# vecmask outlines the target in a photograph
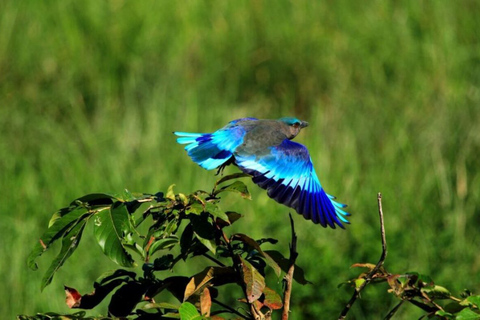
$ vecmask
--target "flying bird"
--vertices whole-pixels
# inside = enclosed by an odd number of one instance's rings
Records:
[[[334,197],[325,192],[317,176],[308,151],[304,145],[292,141],[308,123],[293,117],[287,117],[276,120],[262,120],[254,118],[243,118],[231,121],[224,127],[212,133],[198,133],[174,132],[178,137],[176,141],[180,144],[186,144],[185,149],[193,161],[207,170],[222,169],[227,165],[234,164],[242,171],[252,176],[253,182],[267,191],[268,196],[280,203],[292,208],[314,223],[333,228],[337,225],[344,229],[343,223],[349,223],[345,217],[351,215],[343,210],[347,205],[336,202]]]

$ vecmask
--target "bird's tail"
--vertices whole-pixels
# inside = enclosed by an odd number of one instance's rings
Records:
[[[232,157],[232,153],[219,147],[217,140],[214,134],[208,133],[205,134],[199,133],[173,132],[178,136],[177,141],[180,144],[186,144],[185,149],[194,162],[198,164],[205,169],[210,170],[217,168],[226,162]]]

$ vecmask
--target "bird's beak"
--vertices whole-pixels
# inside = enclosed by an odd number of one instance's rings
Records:
[[[309,125],[308,122],[304,121],[302,121],[300,125],[301,128],[304,128],[308,126]]]

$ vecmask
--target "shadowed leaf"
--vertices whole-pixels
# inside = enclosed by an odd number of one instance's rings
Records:
[[[219,286],[228,283],[236,282],[236,273],[232,267],[207,267],[201,272],[193,276],[190,280],[185,289],[184,297],[184,301],[188,300],[189,297],[195,294],[200,294],[203,290],[206,285],[211,284],[215,286]]]
[[[77,222],[75,226],[66,234],[64,236],[62,240],[62,247],[60,252],[57,256],[52,262],[49,268],[42,279],[41,286],[42,291],[47,285],[51,283],[54,275],[63,264],[71,255],[76,249],[81,239],[82,234],[87,221],[88,220],[84,219]]]
[[[106,256],[119,265],[127,267],[133,267],[134,263],[133,259],[126,249],[123,243],[125,236],[133,231],[130,219],[129,214],[124,203],[116,202],[110,209],[102,211],[95,216],[94,231],[95,237],[102,250]]]
[[[233,240],[238,240],[243,242],[249,246],[257,250],[260,255],[265,258],[266,263],[274,270],[278,278],[281,274],[281,269],[277,262],[268,254],[263,251],[258,243],[253,239],[244,234],[243,234],[238,233],[233,236]]]
[[[287,273],[289,269],[290,265],[290,261],[284,257],[281,253],[275,250],[265,250],[265,254],[266,252],[280,267],[285,273]],[[309,284],[313,283],[306,279],[304,273],[303,269],[296,264],[295,265],[294,273],[293,277],[296,282],[303,285]]]
[[[55,221],[47,230],[41,237],[37,244],[34,247],[28,257],[27,263],[30,268],[34,270],[39,269],[35,262],[36,258],[42,255],[50,246],[53,243],[60,238],[77,224],[81,221],[88,218],[92,213],[87,212],[85,208],[77,208],[60,218],[55,220]]]

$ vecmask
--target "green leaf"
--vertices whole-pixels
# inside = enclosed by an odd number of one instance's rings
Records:
[[[153,242],[149,249],[149,255],[153,255],[156,251],[166,249],[170,249],[180,242],[177,236],[171,236],[169,237],[157,240]]]
[[[263,276],[246,260],[240,257],[242,268],[242,274],[246,289],[247,299],[249,303],[253,303],[255,301],[259,299],[262,294],[265,287],[265,280]]]
[[[200,242],[201,243],[210,251],[214,254],[216,254],[216,244],[214,240],[212,239],[207,239],[200,236],[195,232],[195,235]]]
[[[469,296],[466,298],[466,302],[467,301],[475,305],[480,308],[480,296],[478,295],[471,295],[473,296]]]
[[[209,202],[207,202],[205,207],[205,211],[209,213],[214,216],[214,217],[222,220],[226,222],[229,222],[229,219],[226,213],[219,208],[216,204]]]
[[[109,257],[113,261],[118,264],[125,267],[134,267],[134,261],[131,255],[127,252],[123,243],[125,236],[133,231],[129,217],[129,214],[124,203],[120,202],[116,202],[107,210],[103,210],[95,216],[94,231],[95,237],[105,255]]]
[[[198,311],[194,305],[188,302],[183,302],[179,308],[179,312],[181,319],[182,320],[199,320],[203,319],[203,318]]]
[[[87,204],[91,207],[105,206],[109,206],[110,205],[116,201],[121,199],[113,195],[102,193],[95,193],[93,194],[88,194],[79,198],[78,198],[71,202],[71,206],[77,206],[80,204],[78,203],[83,203]]]
[[[448,299],[452,296],[449,290],[441,286],[435,285],[431,286],[433,287],[425,287],[420,290],[426,294],[427,294],[430,299]]]
[[[479,320],[480,318],[480,314],[477,313],[468,308],[465,308],[456,314],[456,320]]]
[[[209,214],[204,213],[200,215],[189,215],[189,219],[191,220],[191,224],[195,235],[200,242],[212,252],[215,254],[216,252],[216,245],[214,237],[215,233],[215,229],[209,220]]]
[[[175,195],[174,190],[175,184],[173,184],[169,186],[167,192],[165,196],[166,198],[171,200],[174,201],[175,201]]]
[[[159,302],[161,303],[148,303],[143,306],[142,309],[165,309],[178,310],[179,308],[179,306],[169,303],[163,302]]]
[[[223,187],[216,191],[215,192],[214,194],[217,195],[221,193],[226,191],[231,192],[240,193],[240,194],[243,198],[251,200],[251,196],[248,190],[246,185],[242,182],[240,181],[236,181],[231,184]]]
[[[32,269],[37,271],[38,267],[35,261],[37,257],[41,256],[50,246],[53,243],[60,238],[82,220],[87,219],[92,213],[87,212],[87,210],[83,208],[75,208],[75,209],[62,217],[58,218],[54,222],[41,237],[30,253],[27,260],[28,266]]]
[[[62,240],[62,247],[60,252],[57,256],[52,262],[49,268],[46,272],[42,280],[41,285],[41,290],[51,283],[54,275],[58,270],[77,248],[80,241],[85,226],[88,220],[84,219],[77,222],[73,228],[69,230],[69,232],[65,234]]]
[[[251,175],[241,172],[237,173],[236,173],[225,176],[220,179],[216,181],[214,188],[215,190],[217,186],[222,183],[230,180],[235,179],[246,177],[252,177]]]
[[[266,263],[274,270],[278,278],[281,274],[281,269],[280,267],[275,260],[262,250],[259,244],[253,239],[244,234],[243,234],[238,233],[233,236],[233,240],[239,240],[258,251],[258,252],[261,256],[265,258]]]

